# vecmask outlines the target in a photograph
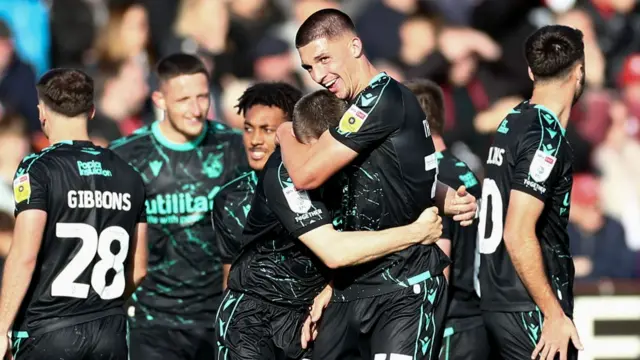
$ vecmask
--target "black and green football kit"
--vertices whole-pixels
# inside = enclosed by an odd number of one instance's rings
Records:
[[[222,186],[238,176],[247,168],[242,138],[237,132],[219,123],[206,121],[202,133],[191,142],[180,144],[173,143],[163,136],[158,122],[138,130],[133,134],[112,143],[110,147],[139,172],[145,184],[149,250],[149,264],[147,277],[132,297],[134,309],[131,320],[132,330],[132,359],[161,357],[165,359],[190,359],[199,357],[199,352],[213,351],[213,331],[215,315],[222,293],[222,267],[215,236],[211,228],[210,213],[213,208],[213,199]],[[185,346],[190,336],[194,340],[190,346]]]

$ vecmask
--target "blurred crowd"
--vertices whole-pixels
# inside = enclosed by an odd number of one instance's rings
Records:
[[[13,205],[11,183],[14,172],[22,156],[49,145],[40,132],[35,85],[37,77],[52,67],[73,67],[82,68],[95,78],[97,112],[88,129],[94,141],[102,146],[151,122],[161,120],[161,114],[154,107],[150,97],[158,83],[152,75],[155,61],[176,51],[197,54],[211,71],[213,104],[209,118],[242,130],[243,120],[235,107],[241,94],[251,84],[262,81],[286,81],[307,92],[318,87],[301,67],[293,42],[297,28],[308,15],[324,7],[340,8],[353,18],[372,63],[399,81],[422,76],[438,82],[444,90],[446,106],[445,140],[449,148],[481,177],[492,135],[509,109],[530,96],[532,88],[522,50],[524,39],[539,26],[556,23],[577,27],[584,32],[587,89],[574,108],[566,133],[575,152],[574,185],[571,198],[570,229],[577,281],[611,278],[627,279],[640,277],[640,185],[640,2],[634,0],[211,0],[0,0],[0,258],[7,252],[10,239]]]

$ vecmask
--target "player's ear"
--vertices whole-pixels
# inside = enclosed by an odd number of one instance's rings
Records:
[[[353,37],[351,41],[350,46],[351,55],[356,58],[362,57],[363,53],[363,48],[361,39],[357,37]]]
[[[528,67],[528,72],[529,78],[533,81],[535,81],[535,79],[530,67]]]
[[[96,111],[95,106],[93,106],[89,113],[88,120],[92,120],[95,116]]]
[[[166,103],[165,99],[163,95],[160,91],[154,91],[152,94],[152,99],[156,107],[157,107],[162,110],[166,110]]]
[[[41,121],[45,119],[46,117],[46,110],[44,104],[40,101],[37,106],[39,114],[39,118]]]

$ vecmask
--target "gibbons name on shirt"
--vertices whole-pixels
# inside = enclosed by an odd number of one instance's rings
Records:
[[[147,222],[153,224],[180,224],[182,225],[195,223],[205,218],[208,213],[213,209],[213,200],[220,187],[216,187],[206,195],[198,195],[187,193],[158,194],[153,197],[146,200]]]
[[[116,210],[129,211],[131,208],[131,195],[128,193],[120,193],[107,191],[79,190],[70,190],[67,195],[67,200],[69,208],[98,208]]]

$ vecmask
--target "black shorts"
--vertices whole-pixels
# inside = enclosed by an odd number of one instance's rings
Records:
[[[332,302],[326,309],[319,326],[319,334],[315,342],[314,355],[316,359],[327,360],[353,360],[357,359],[394,360],[437,360],[444,329],[443,325],[446,312],[446,281],[442,275],[426,280],[402,290],[374,297],[360,299],[348,302]]]
[[[152,328],[140,327],[131,329],[130,346],[130,360],[212,360],[212,354],[215,354],[214,329],[177,329],[157,327]]]
[[[540,336],[544,318],[540,310],[525,312],[483,312],[483,318],[489,337],[490,343],[496,354],[495,359],[500,360],[512,360],[529,359],[537,344]],[[578,357],[578,351],[570,341],[567,357],[568,360],[576,360]],[[554,359],[559,359],[558,355]]]
[[[216,317],[215,337],[217,342],[217,359],[224,360],[307,360],[311,358],[311,350],[302,350],[300,341],[302,325],[307,317],[308,310],[299,308],[293,308],[275,305],[243,293],[227,290],[222,301]]]
[[[443,340],[440,352],[440,360],[487,360],[492,359],[490,356],[490,346],[488,342],[487,332],[481,316],[471,317],[473,318],[461,319],[456,319],[455,321],[447,322],[444,332]]]
[[[42,333],[38,332],[31,334],[24,332],[12,332],[12,352],[15,359],[54,360],[94,360],[128,360],[127,333],[127,320],[125,315],[111,315],[94,320]]]

